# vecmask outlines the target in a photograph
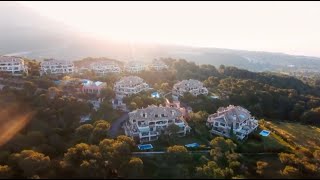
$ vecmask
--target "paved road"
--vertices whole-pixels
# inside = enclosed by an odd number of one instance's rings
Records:
[[[168,153],[165,151],[151,151],[149,152],[132,152],[133,155],[139,155],[137,156],[141,155],[139,156],[147,155],[162,154]],[[269,152],[271,153],[265,152],[267,153],[241,153],[239,154],[246,155],[272,155],[277,154],[279,153],[275,153]],[[197,151],[189,151],[189,153],[194,154],[199,154],[197,153],[204,154],[210,153],[210,150],[201,150]]]
[[[137,155],[141,155],[156,154],[164,154],[168,152],[164,151],[151,151],[149,152],[132,152],[132,154]],[[209,150],[201,150],[197,151],[190,151],[188,152],[194,154],[199,153],[203,154],[208,153],[211,151]]]
[[[109,131],[109,135],[113,138],[115,138],[117,136],[122,124],[122,122],[126,121],[129,118],[128,113],[124,113],[124,114],[111,124],[110,130]]]

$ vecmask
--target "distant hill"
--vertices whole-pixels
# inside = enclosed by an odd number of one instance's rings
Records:
[[[155,58],[164,57],[181,58],[196,62],[198,64],[211,64],[217,66],[222,64],[247,69],[253,71],[319,71],[320,67],[320,58],[312,57],[287,55],[282,53],[256,52],[214,48],[196,48],[184,46],[161,45],[153,44],[137,44],[131,45],[128,43],[120,43],[107,40],[96,39],[73,31],[65,25],[44,17],[17,3],[11,2],[0,2],[0,55],[17,55],[35,59],[52,58],[75,60],[79,60],[88,57],[107,57],[114,59],[125,61],[132,60],[149,61]]]

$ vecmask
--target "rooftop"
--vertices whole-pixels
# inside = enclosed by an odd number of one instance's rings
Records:
[[[151,105],[146,108],[140,109],[138,109],[129,113],[129,114],[130,119],[139,119],[144,118],[143,115],[144,114],[145,114],[147,119],[154,120],[159,120],[163,118],[164,117],[166,117],[170,119],[174,119],[179,117],[183,114],[179,111],[179,109],[172,107],[166,107]]]
[[[187,87],[202,87],[203,85],[203,83],[197,80],[191,79],[187,80],[183,80],[175,84],[174,87],[184,88]]]
[[[73,62],[72,61],[62,60],[50,59],[46,59],[42,61],[41,64],[42,65],[73,65]]]
[[[16,61],[22,61],[23,59],[21,57],[11,56],[0,56],[0,62]]]
[[[118,81],[115,83],[119,84],[130,85],[128,86],[139,84],[144,82],[145,81],[141,78],[137,76],[125,76],[127,77],[123,77]]]
[[[209,114],[209,119],[212,118],[218,121],[224,121],[224,119],[227,120],[228,124],[234,121],[241,122],[250,118],[251,116],[249,111],[244,108],[240,106],[229,105],[228,107],[221,107],[216,111],[218,112],[210,115]]]

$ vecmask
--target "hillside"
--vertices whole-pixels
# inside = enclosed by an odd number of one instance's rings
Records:
[[[39,59],[46,58],[57,58],[77,60],[87,57],[107,57],[126,61],[131,60],[149,61],[155,58],[164,57],[181,58],[190,60],[200,64],[209,64],[217,66],[223,64],[229,66],[234,66],[254,71],[278,71],[282,72],[301,71],[319,71],[320,63],[320,58],[312,57],[287,55],[280,53],[258,52],[213,48],[197,48],[185,46],[162,45],[156,44],[130,44],[127,42],[116,42],[109,40],[95,39],[85,34],[81,34],[74,31],[69,27],[46,17],[40,15],[28,8],[16,3],[1,2],[0,11],[0,54],[26,56],[26,57]]]

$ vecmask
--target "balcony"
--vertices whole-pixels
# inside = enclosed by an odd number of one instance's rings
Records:
[[[225,131],[221,131],[214,129],[213,128],[210,132],[214,134],[222,136],[229,137],[229,134],[224,132]]]
[[[150,137],[154,137],[159,135],[159,133],[154,131],[151,131],[147,132],[143,132],[139,133],[139,137],[141,138]]]
[[[175,119],[175,121],[174,121],[176,125],[184,125],[184,121],[180,119]]]
[[[137,128],[138,126],[139,131],[145,131],[143,132],[148,131],[150,130],[150,129],[148,125],[140,126],[138,124]]]

